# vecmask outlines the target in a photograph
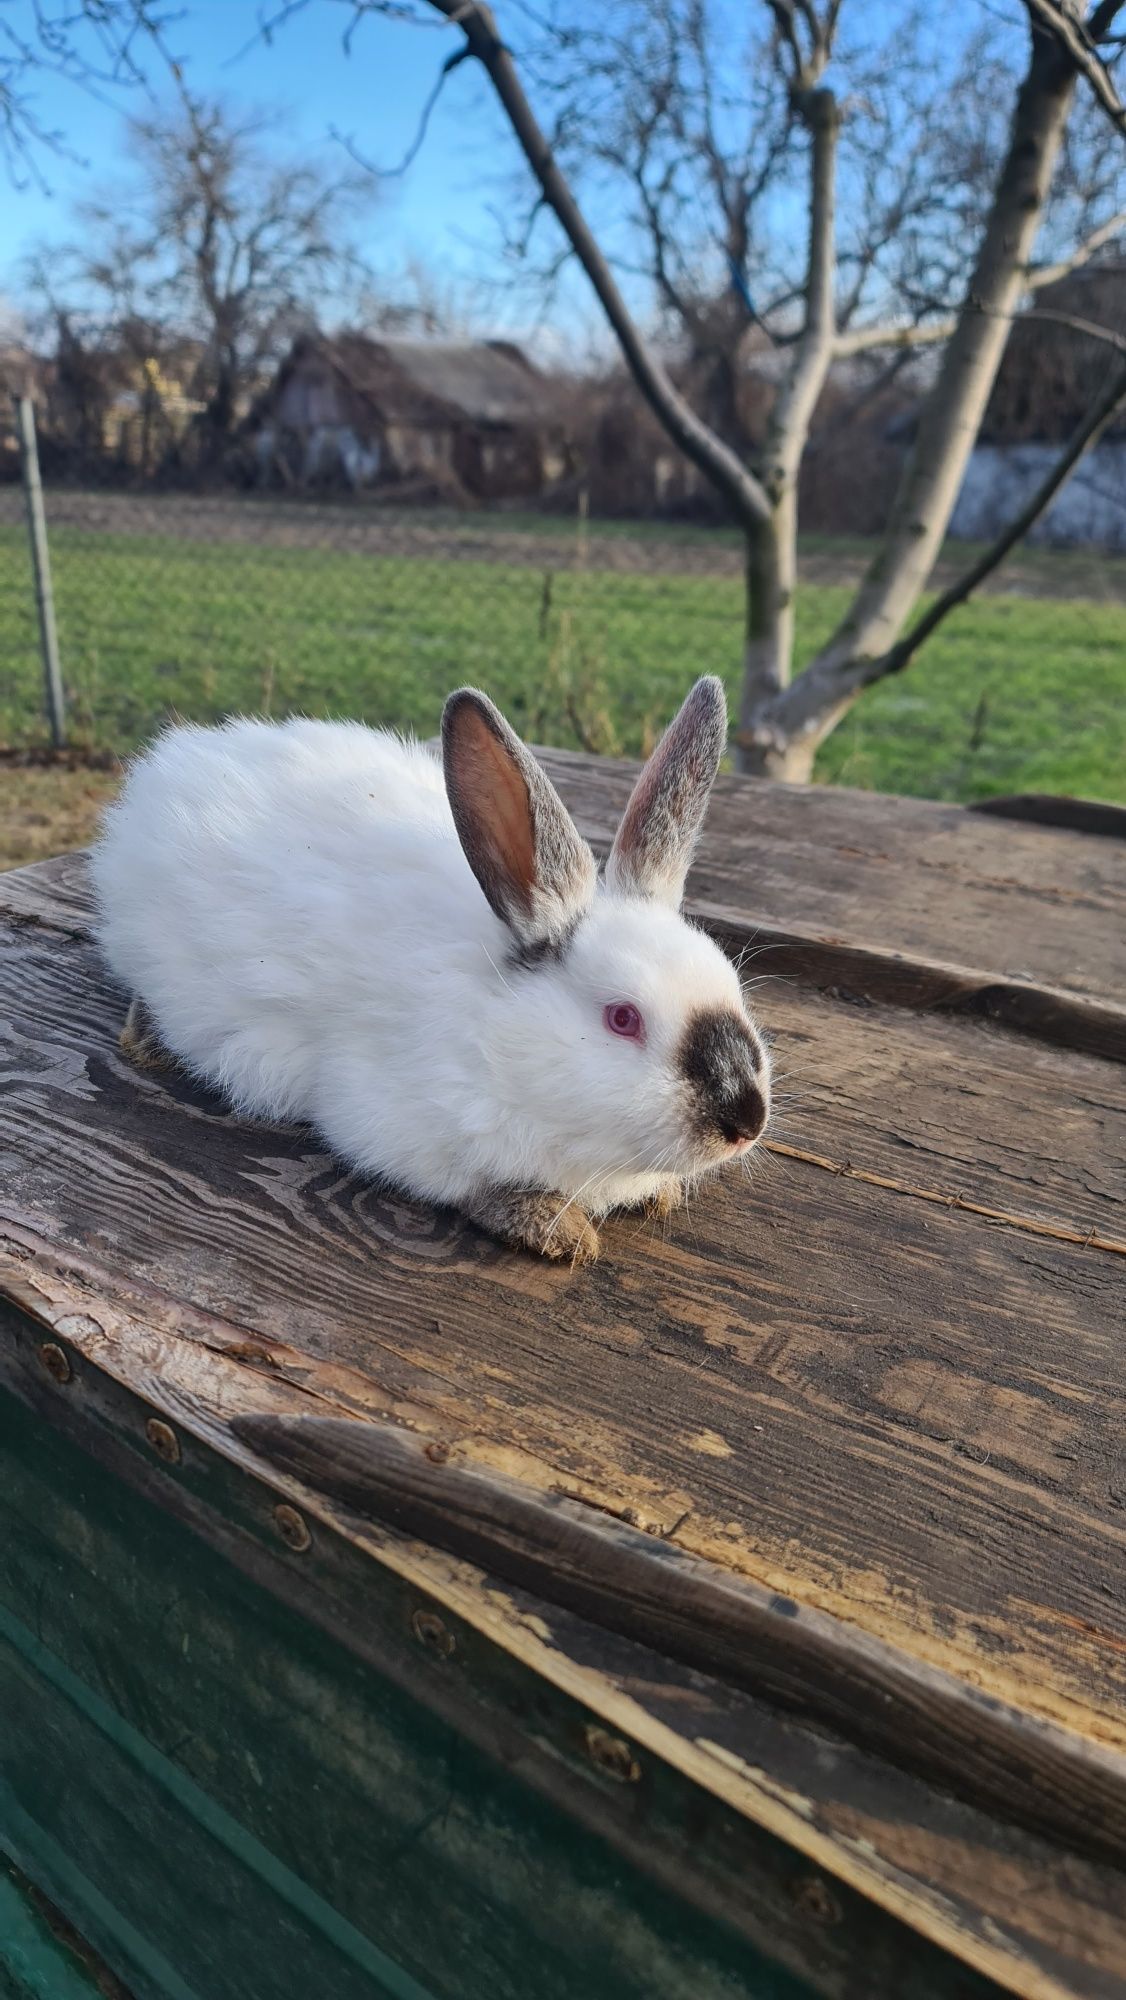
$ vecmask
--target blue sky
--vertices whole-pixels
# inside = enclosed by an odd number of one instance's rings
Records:
[[[329,128],[336,126],[382,166],[400,159],[414,137],[418,115],[445,55],[459,44],[454,32],[373,18],[363,21],[349,58],[341,44],[348,10],[317,3],[293,18],[267,46],[257,34],[261,0],[191,0],[183,19],[169,32],[169,43],[194,91],[224,94],[234,105],[282,109],[282,139],[289,148],[332,155]],[[488,205],[500,202],[517,162],[514,149],[492,108],[487,85],[473,65],[455,71],[432,118],[427,141],[405,178],[384,184],[358,234],[377,268],[394,272],[419,251],[439,281],[454,283],[493,263],[482,247],[497,240]],[[36,244],[74,239],[73,205],[96,185],[113,184],[125,168],[125,114],[146,105],[140,92],[102,88],[96,97],[74,83],[43,73],[35,84],[35,109],[42,124],[65,132],[76,161],[40,150],[35,158],[47,186],[4,187],[0,200],[0,296],[17,293],[19,260]],[[498,300],[493,311],[502,319],[526,309]],[[16,16],[32,8],[22,0],[8,0]]]
[[[183,15],[168,31],[168,43],[195,94],[226,97],[234,110],[281,111],[279,148],[348,160],[329,135],[333,127],[353,140],[366,157],[385,169],[400,160],[415,136],[419,114],[445,57],[462,44],[457,30],[369,16],[359,23],[349,55],[342,39],[352,14],[348,4],[311,0],[266,43],[260,33],[260,16],[279,0],[166,0]],[[532,286],[502,285],[498,224],[489,210],[509,202],[530,203],[530,177],[477,65],[469,62],[453,72],[433,114],[425,143],[403,178],[381,181],[356,236],[386,295],[400,299],[410,292],[401,275],[412,258],[421,260],[442,304],[467,311],[476,327],[550,344],[534,327],[543,302]],[[152,110],[153,99],[136,88],[101,86],[97,93],[43,70],[35,81],[35,112],[41,124],[65,133],[73,158],[39,149],[35,161],[43,180],[0,191],[0,299],[18,300],[20,262],[34,246],[75,240],[75,204],[92,191],[111,189],[125,175],[128,114]],[[921,32],[938,76],[980,19],[1021,15],[1016,0],[947,0]],[[553,323],[571,350],[607,345],[609,337],[579,272],[570,272],[551,308]],[[911,0],[854,0],[854,32],[878,45],[911,7]],[[6,21],[30,31],[34,0],[0,0]],[[769,16],[744,0],[717,0],[717,18],[726,4],[735,23]],[[609,247],[621,210],[620,199],[592,215]],[[500,19],[528,30],[514,0],[499,0]],[[149,67],[154,85],[171,102],[172,90],[155,58]],[[647,300],[627,275],[621,281],[643,311]],[[574,9],[599,8],[603,0],[570,0]],[[794,231],[800,236],[805,225],[795,212]]]

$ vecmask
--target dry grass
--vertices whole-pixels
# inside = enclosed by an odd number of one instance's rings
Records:
[[[21,866],[88,843],[94,835],[100,811],[117,790],[118,776],[110,771],[57,768],[24,768],[0,765],[0,870]]]

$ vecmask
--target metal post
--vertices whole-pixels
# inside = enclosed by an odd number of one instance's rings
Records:
[[[58,649],[45,514],[37,448],[33,402],[31,396],[20,396],[16,401],[17,423],[20,446],[28,528],[34,573],[48,716],[54,748],[60,749],[65,746],[66,733],[65,708]]]

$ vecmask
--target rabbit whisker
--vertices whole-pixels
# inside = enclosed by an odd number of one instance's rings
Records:
[[[487,947],[482,941],[482,948],[489,963],[504,987],[516,998],[515,991],[498,967]]]

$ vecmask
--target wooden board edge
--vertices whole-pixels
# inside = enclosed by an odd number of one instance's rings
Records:
[[[804,982],[831,997],[859,998],[916,1011],[962,1015],[1057,1046],[1121,1063],[1126,1062],[1126,1006],[1090,999],[1039,982],[1019,980],[918,955],[902,955],[869,943],[851,943],[807,931],[780,929],[766,921],[690,895],[685,908],[735,959],[751,944],[757,976],[775,973]]]
[[[494,1648],[701,1792],[788,1847],[867,1903],[982,1977],[1027,2000],[1085,2000],[1092,1988],[1061,1979],[1025,1953],[990,1920],[968,1933],[944,1894],[888,1861],[867,1838],[852,1840],[819,1828],[806,1802],[709,1740],[682,1733],[648,1711],[638,1693],[567,1655],[523,1595],[463,1559],[355,1516],[293,1475],[267,1465],[218,1421],[191,1427],[189,1463],[201,1454],[223,1466],[223,1478],[247,1482],[245,1509],[261,1522],[257,1543],[275,1542],[275,1556],[263,1562],[223,1522],[217,1525],[186,1489],[178,1465],[154,1464],[149,1424],[163,1410],[184,1431],[185,1414],[154,1397],[147,1401],[116,1375],[96,1325],[72,1310],[29,1316],[18,1301],[15,1310],[28,1319],[33,1338],[22,1357],[0,1349],[0,1380],[43,1413],[49,1413],[59,1380],[40,1364],[40,1331],[77,1371],[83,1408],[68,1393],[53,1408],[62,1428],[113,1470],[200,1532],[223,1554],[274,1590],[278,1503],[291,1503],[315,1530],[364,1563],[373,1562],[399,1580],[436,1618]],[[411,1688],[445,1714],[448,1681],[427,1684],[429,1659],[412,1672]],[[304,1611],[366,1656],[367,1634],[340,1629],[324,1604],[311,1600]]]
[[[1069,795],[1021,793],[995,796],[969,803],[964,810],[1059,830],[1067,830],[1098,837],[1126,840],[1126,806]]]
[[[830,1615],[736,1577],[577,1501],[530,1490],[497,1474],[468,1468],[392,1426],[317,1416],[235,1417],[230,1428],[255,1454],[368,1519],[434,1545],[593,1622],[830,1730],[892,1764],[901,1764],[980,1809],[1120,1866],[1126,1861],[1126,1758],[1008,1705]]]

